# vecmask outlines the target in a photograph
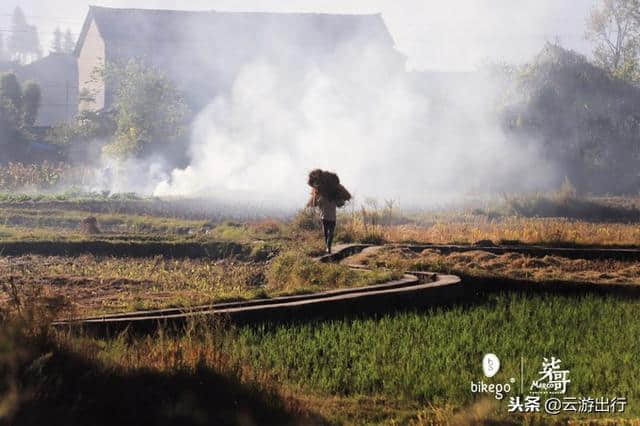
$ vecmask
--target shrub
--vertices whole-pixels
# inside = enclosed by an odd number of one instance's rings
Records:
[[[293,220],[293,227],[298,230],[307,231],[316,231],[321,229],[321,222],[318,214],[316,210],[312,208],[306,208],[299,211]]]
[[[273,219],[266,219],[255,223],[250,223],[250,228],[256,232],[270,235],[277,234],[281,232],[281,223]]]
[[[58,163],[56,164],[45,161],[44,162],[35,164],[27,164],[12,162],[0,167],[0,191],[33,190],[49,190],[64,185],[81,185],[93,180],[95,171],[86,167],[74,166],[64,163]]]
[[[291,290],[302,289],[314,286],[335,287],[352,284],[357,278],[356,272],[343,265],[335,264],[325,264],[315,261],[302,253],[295,251],[290,251],[278,255],[273,261],[266,275],[268,287],[272,289],[287,290]]]

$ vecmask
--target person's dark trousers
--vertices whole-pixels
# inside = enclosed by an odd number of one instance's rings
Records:
[[[334,235],[334,233],[336,225],[336,221],[322,220],[323,225],[324,235],[326,246],[329,252],[331,252],[331,248]]]

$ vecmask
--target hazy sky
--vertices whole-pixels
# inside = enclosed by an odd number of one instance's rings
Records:
[[[8,34],[10,15],[16,4],[22,7],[30,23],[39,26],[43,47],[48,50],[52,33],[56,26],[70,29],[77,35],[90,4],[113,7],[182,9],[187,10],[270,11],[281,12],[382,13],[399,49],[409,57],[409,66],[413,68],[450,70],[471,69],[485,59],[519,62],[527,60],[541,48],[545,41],[558,41],[564,46],[588,55],[591,49],[584,39],[584,24],[589,11],[599,0],[450,0],[446,1],[392,0],[195,0],[184,1],[164,0],[104,0],[96,3],[77,0],[1,0],[0,5],[0,30],[5,38]]]

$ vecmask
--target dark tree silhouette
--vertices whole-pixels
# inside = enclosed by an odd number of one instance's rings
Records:
[[[639,182],[637,169],[640,165],[640,103],[640,89],[625,81],[611,76],[607,71],[592,64],[583,56],[556,45],[548,44],[532,63],[524,67],[514,81],[514,88],[510,96],[511,102],[505,109],[504,126],[510,133],[521,136],[513,140],[538,140],[549,162],[557,164],[557,169],[563,171],[581,192],[608,193],[624,193],[637,192]]]
[[[0,74],[0,145],[6,146],[11,144],[15,147],[21,143],[32,138],[31,129],[35,124],[41,100],[41,91],[39,86],[33,82],[27,82],[22,88],[15,74],[11,73]]]

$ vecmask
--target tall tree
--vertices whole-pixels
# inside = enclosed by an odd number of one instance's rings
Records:
[[[22,90],[19,81],[14,73],[6,73],[0,75],[0,98],[7,101],[10,105],[18,111],[22,111]]]
[[[15,74],[10,73],[0,74],[0,145],[5,145],[16,142],[22,139],[22,119],[21,115],[22,99],[22,92]]]
[[[56,28],[53,34],[53,38],[50,51],[53,53],[62,53],[63,51],[63,36],[62,32],[59,27],[56,27]]]
[[[37,28],[28,24],[22,10],[19,6],[14,9],[12,17],[10,35],[8,41],[8,48],[11,58],[19,61],[25,63],[41,57],[41,50]]]
[[[640,5],[640,0],[603,0],[601,6],[592,10],[587,22],[586,37],[594,43],[594,56],[598,65],[604,68],[613,76],[630,81],[640,81],[640,70],[638,52],[640,45],[640,16],[638,12]]]
[[[99,73],[115,88],[116,129],[113,141],[104,147],[104,152],[116,158],[140,157],[179,141],[187,135],[187,122],[190,112],[182,96],[175,86],[164,74],[140,61],[132,60],[125,64],[110,64]]]
[[[593,64],[585,57],[556,45],[548,44],[533,62],[522,67],[505,96],[506,101],[500,111],[505,130],[516,135],[513,139],[518,141],[523,136],[538,141],[538,146],[549,162],[571,180],[581,192],[606,193],[625,193],[636,192],[640,181],[637,170],[640,164],[640,111],[637,107],[640,103],[640,89],[629,82],[613,77],[605,70]]]
[[[70,54],[74,51],[75,47],[75,40],[73,35],[69,28],[67,29],[64,35],[64,39],[63,41],[62,48],[63,52]]]

